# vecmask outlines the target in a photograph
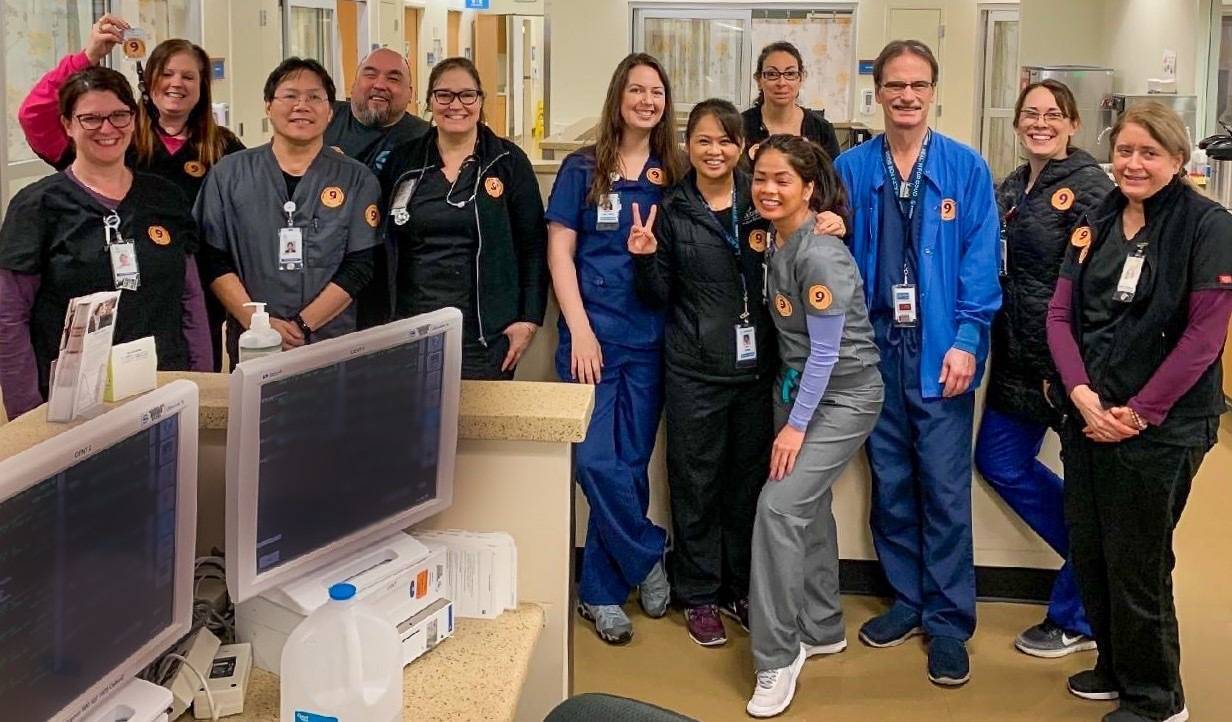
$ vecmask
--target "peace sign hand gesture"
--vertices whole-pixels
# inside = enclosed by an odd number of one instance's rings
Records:
[[[633,222],[627,245],[629,252],[636,255],[646,255],[655,253],[657,248],[657,240],[653,233],[652,228],[657,212],[657,205],[652,205],[648,217],[643,225],[639,205],[636,201],[632,204]]]

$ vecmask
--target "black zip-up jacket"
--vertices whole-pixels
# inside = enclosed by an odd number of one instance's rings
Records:
[[[1069,240],[1069,234],[1081,216],[1101,203],[1114,185],[1090,154],[1073,148],[1065,159],[1049,161],[1029,193],[1023,196],[1030,172],[1029,165],[1020,166],[1004,180],[996,192],[1006,247],[1006,274],[1001,279],[1003,302],[992,326],[990,375],[987,400],[989,407],[1025,420],[1055,426],[1059,421],[1058,411],[1044,398],[1043,382],[1058,383],[1059,379],[1046,342],[1046,315]]]
[[[634,255],[636,292],[649,305],[669,308],[665,333],[665,363],[671,370],[700,380],[731,383],[749,381],[777,372],[778,363],[773,323],[763,297],[763,261],[770,223],[759,216],[750,201],[751,177],[738,170],[735,175],[735,201],[740,252],[739,260],[728,238],[733,230],[721,226],[696,187],[696,171],[691,171],[683,181],[666,191],[653,228],[658,244],[655,254]],[[756,329],[757,363],[747,368],[736,366],[736,327],[743,312],[741,273],[747,289],[749,319]]]
[[[473,204],[477,245],[475,276],[476,307],[482,344],[498,336],[511,323],[524,320],[541,326],[546,312],[548,279],[546,247],[547,233],[543,205],[535,173],[525,153],[515,143],[497,136],[485,125],[479,124],[475,155],[478,163]],[[433,127],[427,134],[393,149],[380,175],[384,213],[384,249],[389,261],[378,265],[376,283],[384,281],[390,289],[385,315],[398,317],[399,295],[406,290],[394,287],[400,249],[413,231],[411,224],[399,226],[392,222],[391,205],[395,191],[403,182],[419,179],[426,171],[438,169],[431,159],[436,158],[437,129]],[[372,325],[373,315],[364,314],[368,325]]]
[[[819,145],[826,151],[832,161],[836,160],[841,150],[833,125],[824,118],[824,111],[802,108],[804,112],[801,131],[801,136]],[[745,152],[746,160],[750,160],[748,151],[771,135],[763,122],[760,105],[755,105],[742,113],[745,137]]]
[[[1232,239],[1232,221],[1227,210],[1178,177],[1144,202],[1146,225],[1133,240],[1146,242],[1143,268],[1135,295],[1118,323],[1110,348],[1091,348],[1083,345],[1084,272],[1088,265],[1080,260],[1080,248],[1070,245],[1063,273],[1073,282],[1071,323],[1094,391],[1109,406],[1125,405],[1147,383],[1180,340],[1189,322],[1189,297],[1195,291],[1227,288],[1230,281],[1222,272]],[[1217,417],[1225,411],[1220,360],[1216,358],[1197,381],[1178,399],[1168,412],[1168,420]],[[1093,256],[1107,239],[1114,224],[1128,202],[1120,192],[1113,192],[1097,207],[1079,221],[1077,227],[1087,226],[1092,230],[1086,256]]]

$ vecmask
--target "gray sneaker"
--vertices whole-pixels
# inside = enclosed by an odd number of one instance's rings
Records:
[[[1095,640],[1085,635],[1079,634],[1071,635],[1050,620],[1046,619],[1043,622],[1024,631],[1017,636],[1014,644],[1019,651],[1032,656],[1043,658],[1057,658],[1083,651],[1095,650],[1097,646]]]
[[[632,623],[619,605],[592,605],[579,601],[578,612],[583,618],[593,623],[597,634],[602,640],[610,644],[617,645],[625,644],[631,640],[633,633]]]
[[[660,618],[666,615],[670,601],[670,586],[661,559],[653,567],[639,586],[639,602],[644,612],[652,618]]]

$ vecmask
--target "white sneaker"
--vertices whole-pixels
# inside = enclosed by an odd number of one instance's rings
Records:
[[[818,645],[810,645],[801,643],[802,651],[806,659],[816,656],[837,654],[846,650],[847,646],[847,640],[843,639],[835,643]]]
[[[805,659],[803,647],[796,658],[788,667],[758,671],[756,675],[756,684],[752,697],[745,708],[750,716],[760,718],[772,717],[782,713],[791,703],[794,697],[797,681]]]

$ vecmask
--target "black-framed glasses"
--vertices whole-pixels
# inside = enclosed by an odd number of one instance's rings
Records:
[[[472,89],[457,91],[439,89],[431,92],[431,96],[434,102],[440,105],[445,106],[449,105],[456,99],[460,101],[464,106],[469,106],[474,105],[477,101],[483,97],[484,93],[480,90]]]
[[[1051,123],[1063,121],[1067,117],[1062,111],[1050,111],[1043,113],[1033,110],[1024,109],[1020,113],[1020,119],[1031,122],[1035,122],[1042,118],[1044,120]]]
[[[921,81],[908,82],[904,81],[888,81],[881,84],[881,88],[886,92],[893,95],[899,95],[905,92],[909,88],[917,94],[923,93],[933,88],[935,84],[931,81]]]
[[[793,70],[780,71],[776,69],[767,69],[760,72],[761,79],[770,82],[774,82],[782,78],[789,81],[795,81],[800,80],[803,76],[803,71],[791,69]]]
[[[131,110],[124,110],[118,110],[106,115],[98,114],[79,114],[74,116],[83,129],[92,131],[100,129],[105,121],[109,122],[114,128],[121,129],[131,125],[136,114]]]

